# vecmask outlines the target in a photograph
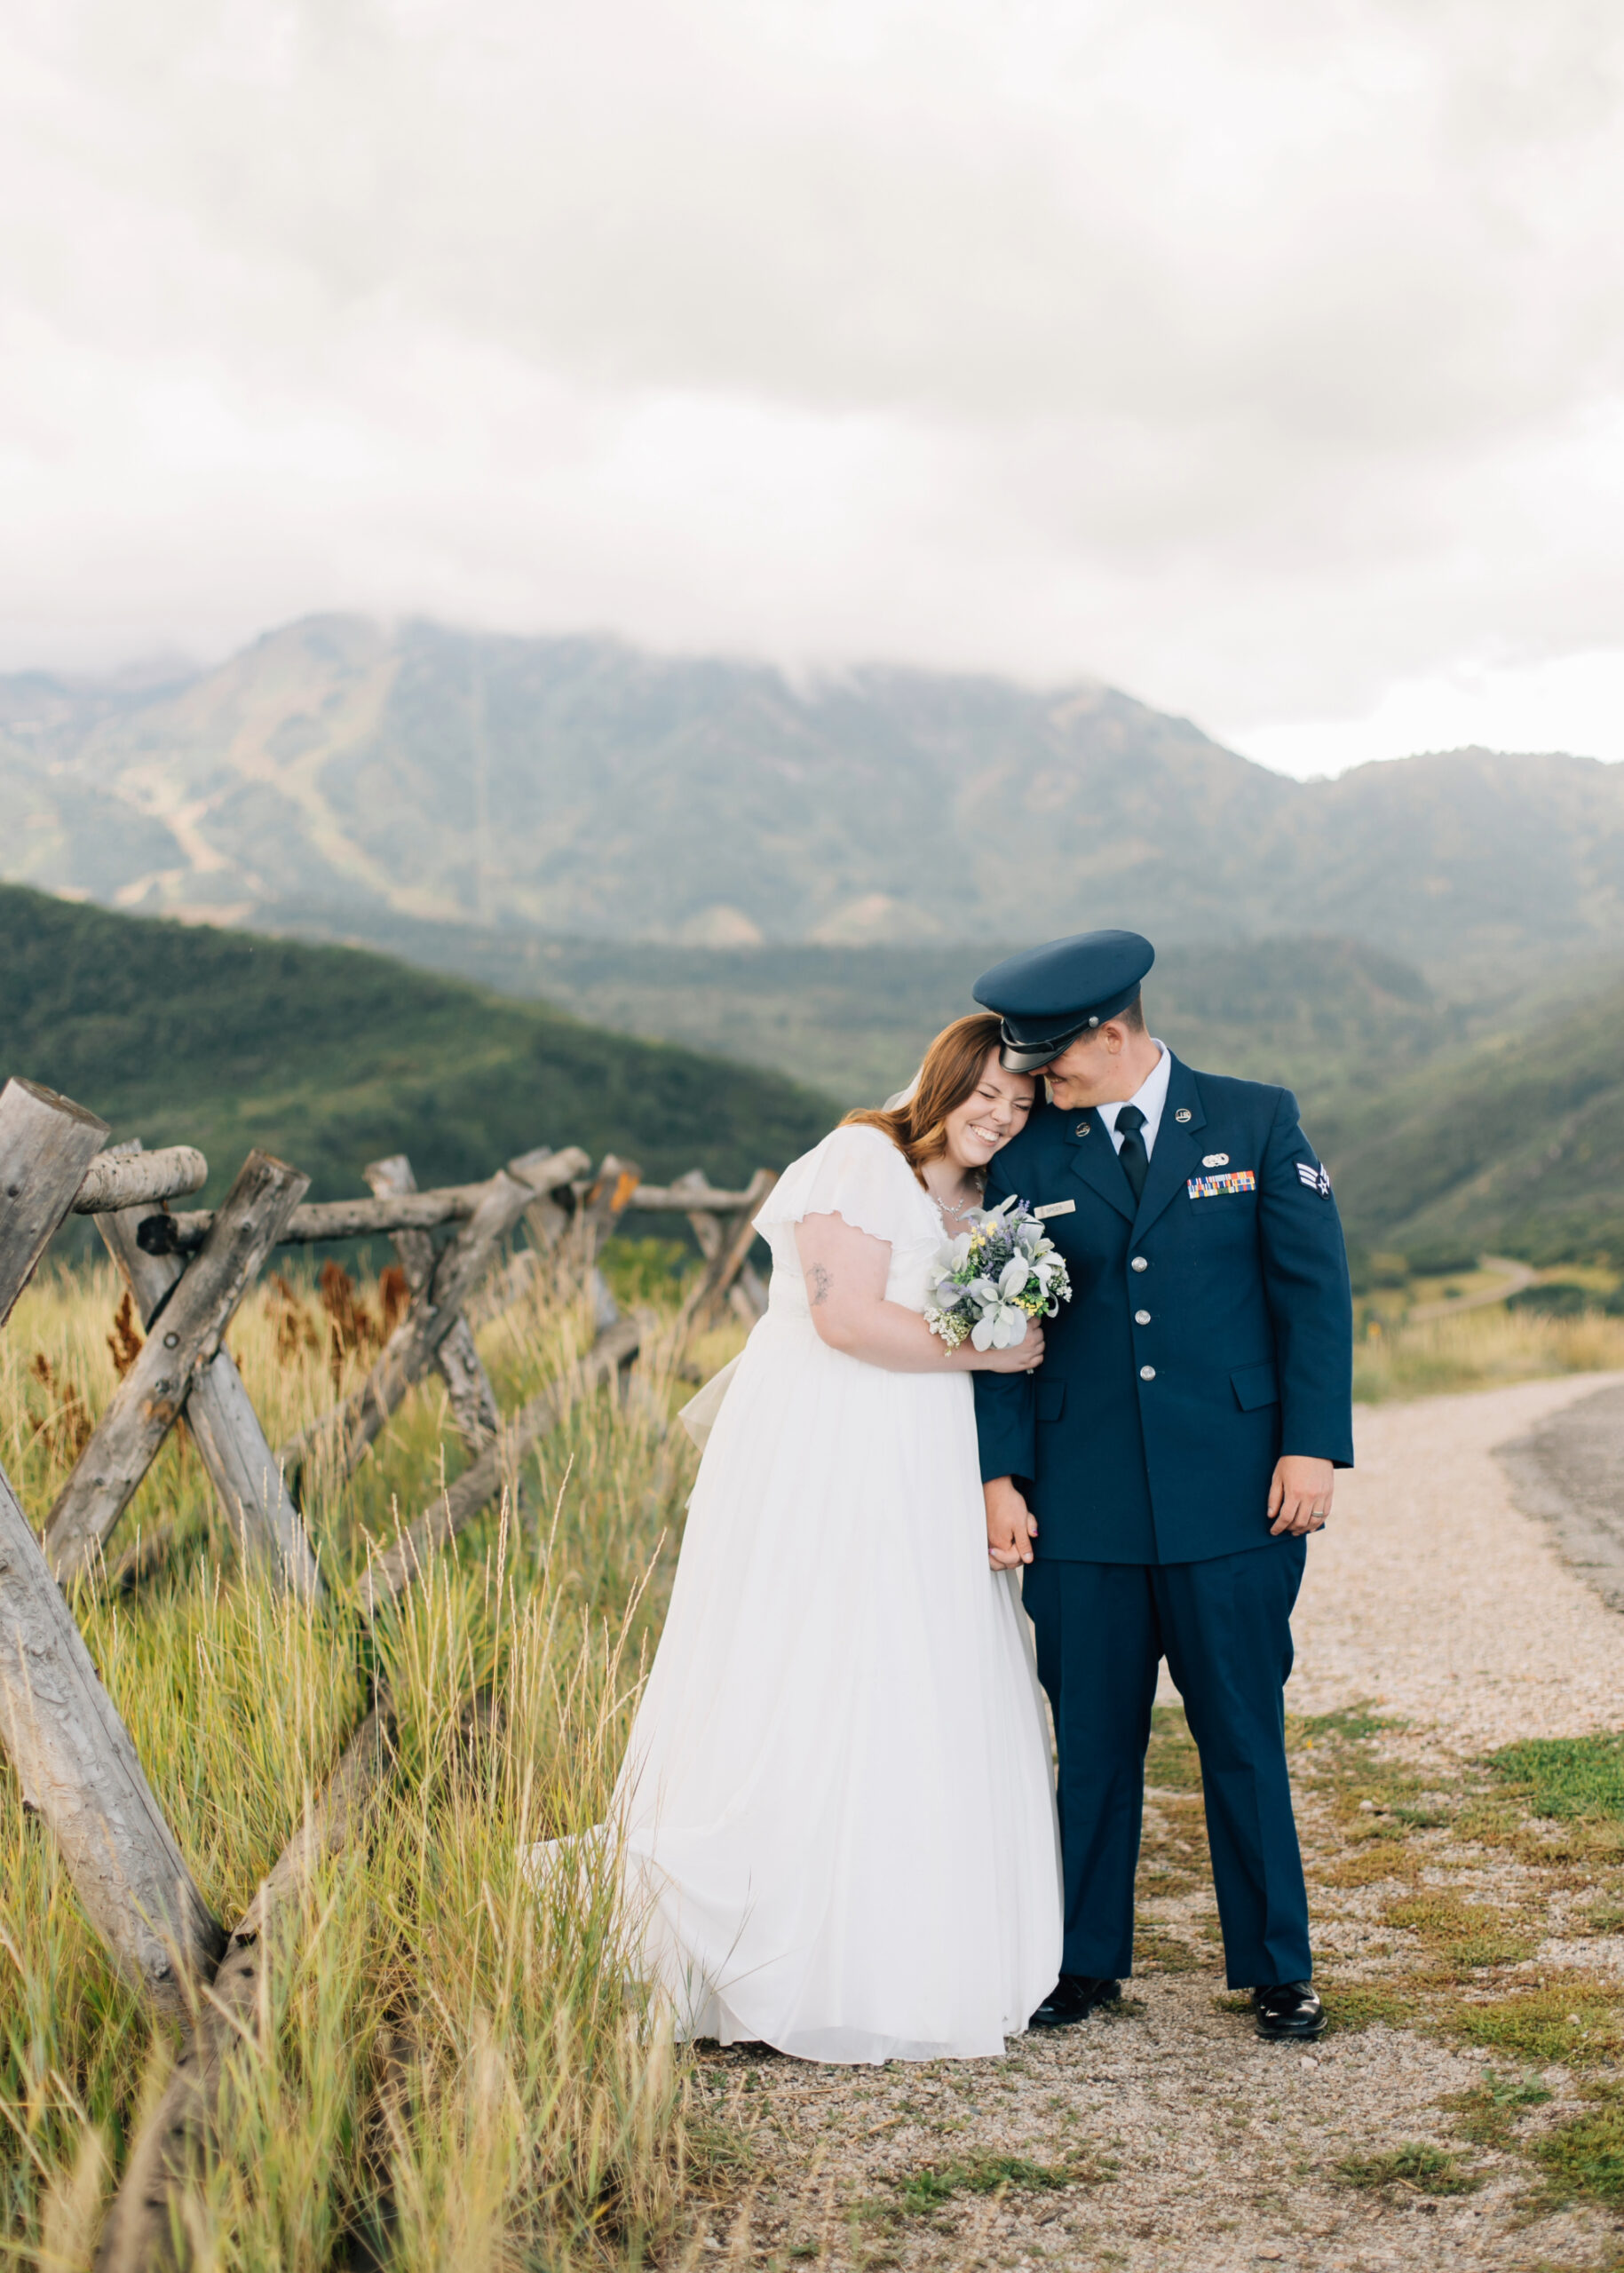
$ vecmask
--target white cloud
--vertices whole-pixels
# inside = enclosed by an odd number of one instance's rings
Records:
[[[213,650],[316,606],[422,610],[522,630],[607,624],[649,641],[823,661],[880,655],[1056,677],[1098,673],[1277,756],[1434,724],[1434,740],[1558,744],[1612,716],[1570,695],[1622,653],[1624,18],[1587,0],[1351,0],[1316,11],[1268,0],[622,0],[591,10],[548,0],[37,1],[14,8],[0,85],[0,662],[108,661],[145,645]]]
[[[1229,737],[1233,747],[1274,769],[1305,778],[1341,772],[1351,766],[1417,752],[1474,746],[1522,752],[1559,750],[1580,752],[1613,763],[1624,761],[1624,652],[1612,650],[1572,656],[1521,669],[1461,668],[1394,681],[1371,712],[1360,718],[1300,719],[1239,731]]]

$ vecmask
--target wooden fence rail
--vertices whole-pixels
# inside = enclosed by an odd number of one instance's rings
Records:
[[[199,1191],[208,1178],[206,1156],[194,1147],[178,1146],[146,1152],[139,1141],[110,1148],[92,1160],[73,1202],[74,1213],[100,1215],[170,1200]]]

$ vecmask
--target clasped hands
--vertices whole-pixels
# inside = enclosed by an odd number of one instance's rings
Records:
[[[1332,1506],[1335,1470],[1331,1461],[1302,1455],[1282,1455],[1275,1466],[1268,1496],[1267,1513],[1271,1535],[1304,1535],[1322,1527]],[[1007,1476],[986,1481],[984,1485],[989,1560],[994,1570],[1017,1569],[1033,1561],[1033,1542],[1039,1527],[1013,1477]]]

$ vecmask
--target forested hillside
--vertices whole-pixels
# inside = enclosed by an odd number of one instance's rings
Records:
[[[1624,982],[1565,1011],[1535,1018],[1517,1033],[1491,1036],[1465,1052],[1455,1051],[1327,1111],[1317,1134],[1336,1165],[1338,1194],[1346,1219],[1370,1244],[1408,1253],[1421,1247],[1507,1252],[1540,1263],[1594,1258],[1624,1269]]]
[[[519,1151],[544,1143],[620,1150],[657,1177],[699,1165],[726,1184],[763,1163],[782,1163],[825,1131],[834,1114],[828,1102],[777,1074],[598,1030],[543,1004],[504,1001],[367,953],[135,918],[0,886],[0,1077],[23,1073],[71,1095],[110,1121],[116,1136],[199,1144],[209,1156],[216,1194],[251,1145],[262,1145],[310,1171],[316,1198],[358,1191],[362,1163],[386,1152],[409,1151],[422,1184],[476,1178]]]

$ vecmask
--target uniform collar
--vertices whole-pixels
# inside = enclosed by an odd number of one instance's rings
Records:
[[[1206,1121],[1198,1081],[1191,1068],[1168,1055],[1169,1073],[1164,1100],[1166,1123],[1159,1144],[1152,1153],[1147,1176],[1134,1220],[1135,1237],[1141,1236],[1153,1220],[1161,1214],[1179,1191],[1199,1159],[1200,1134]]]
[[[1072,1171],[1133,1224],[1137,1235],[1162,1213],[1184,1183],[1199,1154],[1193,1141],[1207,1121],[1195,1073],[1164,1047],[1164,1055],[1157,1072],[1163,1074],[1161,1105],[1165,1127],[1152,1154],[1145,1185],[1137,1205],[1117,1155],[1104,1108],[1092,1107],[1060,1118],[1062,1138],[1068,1147]],[[1145,1111],[1143,1089],[1134,1101]]]
[[[1097,1107],[1097,1114],[1114,1143],[1116,1118],[1127,1103],[1131,1103],[1144,1116],[1142,1133],[1147,1155],[1153,1155],[1167,1098],[1173,1062],[1168,1048],[1158,1040],[1156,1044],[1161,1054],[1154,1067],[1131,1099],[1113,1102]]]

